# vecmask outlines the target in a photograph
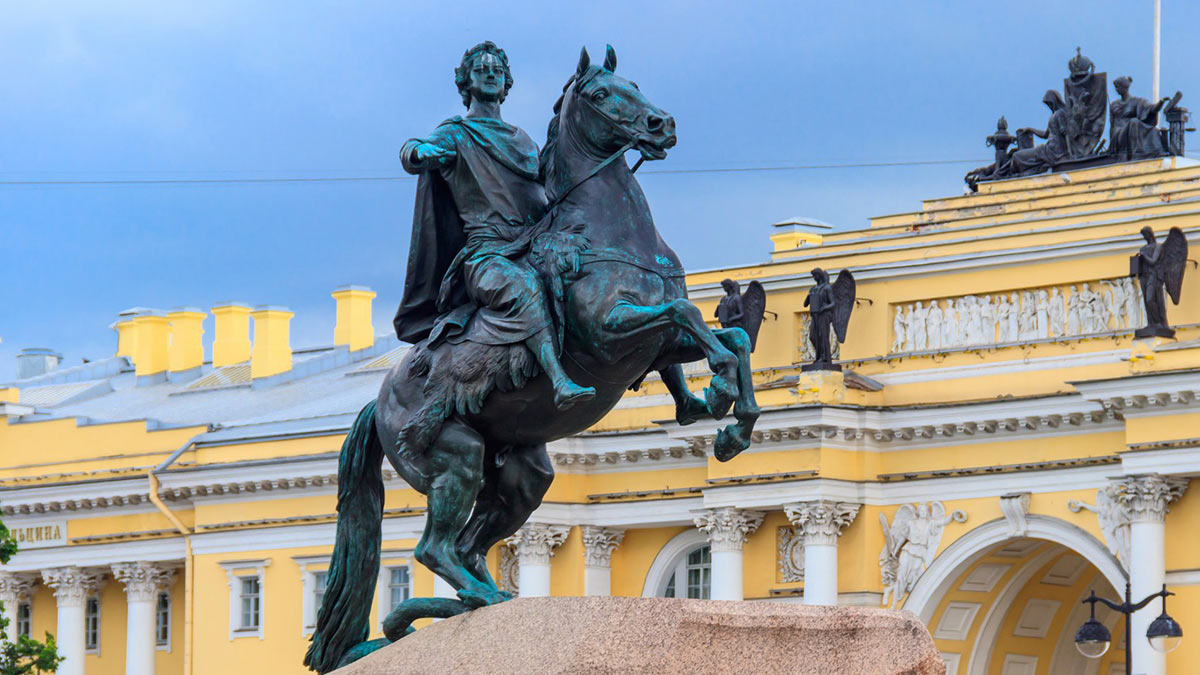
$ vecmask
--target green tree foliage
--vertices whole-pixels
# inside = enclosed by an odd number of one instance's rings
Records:
[[[28,636],[20,636],[14,641],[0,640],[0,675],[29,675],[35,673],[44,673],[55,672],[63,659],[58,656],[54,637],[47,632],[45,642],[37,641]],[[0,521],[0,563],[7,563],[17,550],[17,544],[9,529]],[[0,629],[7,638],[9,622],[7,618],[0,616]]]

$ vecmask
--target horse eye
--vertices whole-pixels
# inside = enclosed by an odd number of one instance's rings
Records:
[[[601,102],[608,97],[608,92],[604,89],[600,89],[592,94],[592,99],[597,102]]]

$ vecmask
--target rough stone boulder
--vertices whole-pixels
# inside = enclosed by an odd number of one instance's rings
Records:
[[[453,674],[457,675],[548,674],[594,675],[623,674],[726,673],[840,675],[944,675],[945,667],[929,633],[913,613],[849,607],[812,607],[792,604],[613,597],[520,598],[432,624],[338,671],[334,675]]]

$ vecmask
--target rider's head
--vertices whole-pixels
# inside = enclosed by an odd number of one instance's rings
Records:
[[[466,51],[459,66],[455,70],[455,82],[465,106],[469,107],[473,91],[480,97],[492,97],[502,104],[513,83],[506,53],[491,41],[484,41]]]

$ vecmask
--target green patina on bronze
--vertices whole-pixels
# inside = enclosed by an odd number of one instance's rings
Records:
[[[406,142],[400,156],[407,170],[420,176],[405,296],[395,321],[398,336],[416,345],[384,379],[378,399],[362,409],[343,446],[339,467],[337,535],[325,595],[305,664],[326,673],[406,635],[416,618],[450,616],[510,599],[487,571],[486,552],[520,528],[540,503],[554,476],[545,443],[583,431],[597,422],[649,373],[657,371],[675,400],[679,424],[724,417],[732,406],[735,422],[719,430],[714,445],[716,457],[724,462],[747,448],[759,410],[753,396],[749,339],[742,327],[711,330],[687,296],[682,264],[656,230],[646,199],[623,155],[633,149],[649,160],[663,159],[676,142],[674,118],[649,102],[634,83],[616,74],[616,54],[609,46],[603,64],[592,64],[585,49],[556,106],[544,148],[540,152],[523,131],[502,121],[499,107],[513,82],[505,52],[486,41],[467,51],[455,75],[468,115],[443,122],[430,136]],[[385,639],[369,641],[369,610],[380,563],[384,456],[407,483],[427,497],[427,518],[414,557],[454,587],[459,598],[413,598],[401,604],[384,620]],[[706,359],[714,375],[702,399],[689,392],[680,364]]]

